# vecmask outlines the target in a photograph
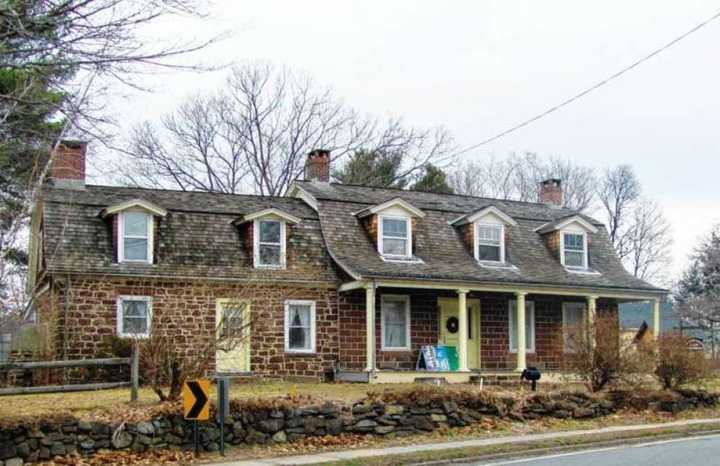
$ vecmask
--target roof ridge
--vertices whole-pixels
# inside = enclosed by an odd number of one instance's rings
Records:
[[[247,197],[258,198],[271,199],[275,200],[280,199],[290,199],[294,201],[298,199],[297,198],[286,196],[276,196],[256,194],[234,193],[195,190],[185,190],[165,188],[153,188],[134,186],[120,186],[108,185],[86,184],[86,187],[95,188],[101,188],[127,190],[140,190],[152,192],[180,193],[187,194],[195,194],[215,196]],[[50,186],[50,189],[57,190],[81,192],[83,190],[61,188],[52,186]]]
[[[357,184],[347,183],[330,182],[328,185],[356,187],[368,189],[384,190],[404,192],[409,192],[429,194],[441,196],[448,196],[466,198],[483,200],[488,201],[496,201],[520,204],[548,207],[546,203],[496,198],[454,193],[439,193],[428,191],[409,189],[390,187],[369,186]],[[563,206],[559,209],[564,209],[573,212],[580,213],[579,211]],[[298,180],[299,182],[312,184],[312,181],[306,180]]]

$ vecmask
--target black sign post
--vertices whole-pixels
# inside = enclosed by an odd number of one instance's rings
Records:
[[[224,441],[225,433],[225,421],[229,414],[229,378],[225,377],[219,377],[217,380],[217,389],[218,401],[217,405],[218,409],[218,420],[220,428],[220,452],[223,457],[225,454],[225,439]]]

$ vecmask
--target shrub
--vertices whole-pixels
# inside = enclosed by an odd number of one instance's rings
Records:
[[[698,382],[709,377],[712,372],[709,362],[702,351],[695,351],[689,350],[686,337],[679,333],[673,332],[660,335],[657,342],[657,360],[655,370],[656,376],[665,389],[677,390],[683,385]]]
[[[626,382],[631,383],[648,374],[652,371],[652,353],[638,349],[631,345],[623,345],[621,341],[618,321],[616,314],[598,314],[593,323],[566,329],[567,340],[563,342],[567,352],[566,364],[571,371],[579,375],[591,392],[597,392],[613,382]],[[588,332],[594,337],[588,339]]]
[[[131,357],[133,341],[131,338],[125,338],[114,335],[110,335],[103,339],[100,345],[98,353],[98,357],[109,357],[126,358]]]

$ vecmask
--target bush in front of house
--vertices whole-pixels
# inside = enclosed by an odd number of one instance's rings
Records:
[[[655,375],[665,389],[677,390],[684,385],[700,382],[712,376],[712,367],[702,351],[693,351],[688,348],[687,338],[678,332],[672,332],[659,335],[656,345],[657,349],[657,360],[655,368]]]
[[[563,344],[568,355],[566,364],[568,369],[579,376],[591,392],[598,392],[612,383],[622,383],[628,385],[636,385],[652,373],[654,361],[652,351],[636,347],[631,344],[625,345],[621,342],[618,322],[616,316],[599,314],[593,322],[588,324],[582,324],[575,328],[566,329]]]

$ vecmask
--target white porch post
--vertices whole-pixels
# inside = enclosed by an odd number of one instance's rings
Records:
[[[516,370],[519,371],[526,369],[526,333],[525,329],[526,327],[525,322],[526,318],[525,307],[525,300],[526,292],[516,292],[516,315],[517,337],[516,341],[517,347],[517,365]]]
[[[591,296],[587,296],[587,325],[588,339],[593,346],[595,343],[594,325],[596,317],[597,311],[597,296],[589,295]]]
[[[375,370],[375,295],[375,291],[372,285],[368,285],[365,289],[366,293],[366,371],[371,372]]]
[[[656,340],[660,334],[660,300],[656,298],[653,302],[653,336]]]
[[[458,298],[458,321],[459,319],[458,334],[459,340],[458,347],[459,367],[459,371],[468,371],[468,353],[467,349],[468,337],[468,321],[466,297],[469,290],[460,289],[457,290]]]

